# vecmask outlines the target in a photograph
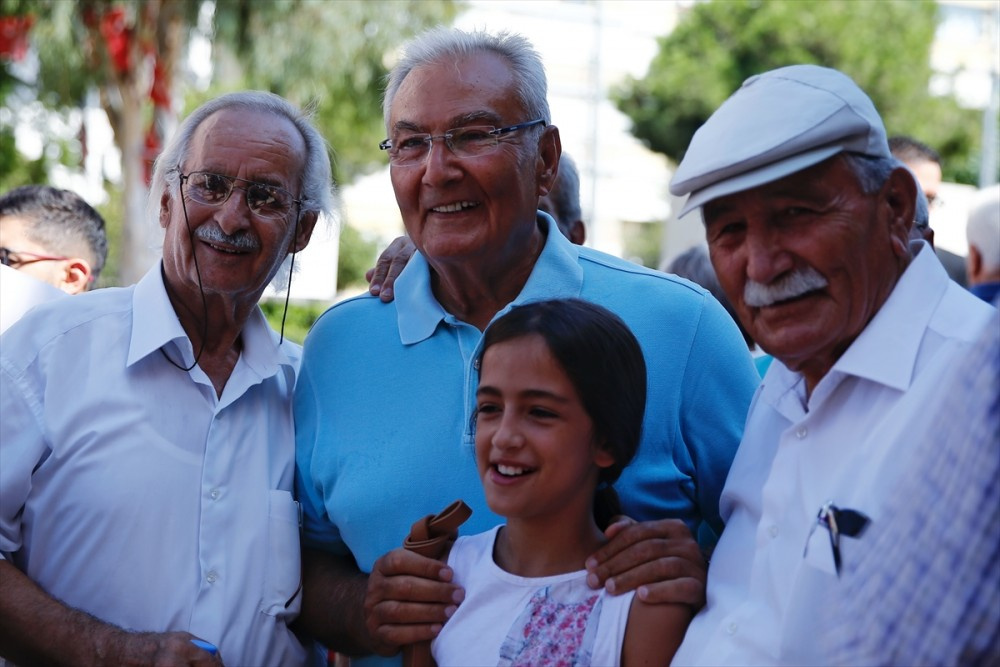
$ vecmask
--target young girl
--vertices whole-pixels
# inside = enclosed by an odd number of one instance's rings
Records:
[[[687,606],[644,604],[631,593],[617,596],[587,587],[584,561],[606,541],[602,531],[621,508],[612,484],[635,453],[639,441],[646,397],[646,370],[640,346],[624,322],[600,306],[574,299],[537,302],[517,307],[490,326],[484,337],[475,418],[476,457],[488,505],[508,522],[485,533],[457,539],[447,559],[458,583],[465,588],[465,599],[431,645],[434,658],[439,666],[518,665],[668,665],[691,617]]]

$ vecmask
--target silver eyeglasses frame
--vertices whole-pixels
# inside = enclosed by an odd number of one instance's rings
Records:
[[[415,166],[423,163],[430,154],[434,139],[442,140],[451,152],[460,159],[474,158],[493,153],[499,146],[499,137],[546,122],[543,118],[530,121],[500,128],[476,125],[450,129],[441,135],[432,135],[428,133],[415,133],[406,137],[407,142],[419,142],[423,145],[416,154],[402,155],[392,139],[388,138],[379,143],[380,150],[388,151],[391,164],[398,166]],[[480,145],[474,151],[468,151],[461,139],[470,133],[484,135],[492,139],[492,142]]]

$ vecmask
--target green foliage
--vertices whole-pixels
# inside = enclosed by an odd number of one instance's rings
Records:
[[[660,48],[644,79],[630,79],[612,94],[619,108],[633,120],[633,134],[653,149],[679,163],[696,129],[748,76],[781,66],[804,63],[834,67],[848,74],[870,95],[883,118],[889,134],[909,134],[937,148],[944,158],[946,178],[966,177],[969,154],[979,142],[978,112],[961,109],[952,98],[933,98],[927,91],[931,75],[930,50],[936,27],[936,4],[928,0],[884,0],[872,3],[852,0],[802,0],[794,2],[777,0],[719,0],[695,4],[670,35],[660,39]]]
[[[13,128],[4,124],[0,129],[0,194],[19,186],[37,183],[43,183],[47,180],[48,162],[44,153],[38,159],[30,160],[21,155],[16,149]]]
[[[134,55],[154,47],[161,62],[174,67],[170,81],[176,108],[186,111],[219,93],[248,88],[270,90],[314,111],[317,126],[330,144],[335,179],[342,184],[385,163],[377,145],[384,135],[381,118],[381,96],[384,78],[397,45],[431,25],[451,23],[462,0],[215,0],[208,26],[198,21],[210,4],[201,0],[0,0],[0,15],[32,16],[31,42],[40,60],[37,81],[18,81],[7,62],[0,61],[0,102],[13,109],[15,99],[37,98],[50,110],[61,112],[82,107],[87,93],[97,90],[119,141],[118,130],[125,115],[132,121],[131,127],[149,127],[153,108],[146,96],[146,66],[133,57],[134,71],[118,72],[110,64],[106,45],[99,29],[99,18],[109,9],[123,9],[127,29],[140,43]],[[46,183],[48,167],[55,162],[74,163],[73,145],[49,136],[41,161],[27,162],[14,148],[11,130],[4,123],[0,130],[0,172],[4,188],[28,182]],[[194,89],[185,69],[190,41],[195,34],[211,42],[214,71],[208,90]],[[123,103],[122,86],[138,95],[141,108]],[[118,146],[125,156],[142,153],[143,145]],[[143,225],[146,221],[127,219],[123,225]],[[118,243],[112,246],[112,256],[122,252]],[[341,265],[352,266],[342,253]],[[369,254],[356,261],[371,263]]]
[[[245,0],[223,0],[216,5],[216,35],[232,48],[215,54],[220,71],[238,70],[242,77],[218,79],[209,96],[240,87],[269,90],[301,105],[315,108],[315,122],[332,147],[335,181],[348,183],[357,175],[371,172],[386,162],[376,145],[385,136],[381,113],[381,99],[388,58],[396,45],[432,25],[450,23],[458,8],[452,0],[337,0],[291,0],[269,3],[249,3]]]
[[[105,187],[108,192],[109,197],[107,202],[95,208],[105,220],[105,228],[109,249],[120,247],[123,232],[124,216],[124,208],[121,188],[107,182]],[[96,287],[103,287],[121,285],[120,273],[119,269],[120,261],[117,254],[109,251],[105,265],[98,279]]]
[[[301,344],[312,325],[327,308],[330,304],[322,302],[290,302],[285,320],[284,335],[286,339]],[[282,321],[285,305],[284,299],[267,299],[259,303],[271,327],[276,331],[281,332]]]
[[[663,222],[646,222],[624,221],[623,226],[624,256],[629,260],[650,268],[658,268],[660,256],[663,227]]]
[[[373,241],[366,240],[355,228],[346,223],[341,226],[339,245],[337,279],[338,289],[367,285],[365,278],[366,271],[374,265],[378,250],[377,244]]]

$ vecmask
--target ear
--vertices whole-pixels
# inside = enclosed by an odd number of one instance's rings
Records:
[[[165,189],[161,196],[161,206],[159,214],[159,223],[162,228],[166,229],[170,220],[172,199],[167,189]]]
[[[289,245],[288,253],[296,253],[301,251],[307,246],[318,220],[318,213],[315,211],[307,210],[300,214],[295,235]]]
[[[909,256],[909,239],[915,212],[915,202],[917,194],[915,181],[910,171],[904,167],[897,167],[889,176],[881,191],[882,201],[886,215],[886,219],[894,253],[901,258]]]
[[[554,186],[558,172],[558,166],[561,153],[561,141],[558,128],[553,125],[548,125],[544,129],[539,141],[539,152],[536,171],[537,175],[539,197],[547,195]]]
[[[601,468],[608,468],[615,464],[615,458],[608,447],[606,442],[603,441],[599,443],[595,443],[593,450],[593,458],[595,465]]]
[[[966,260],[966,274],[969,285],[975,284],[982,270],[982,256],[977,247],[970,244]]]
[[[90,265],[85,259],[75,257],[67,259],[64,268],[64,272],[60,277],[60,283],[58,287],[69,294],[78,294],[87,290],[90,286],[92,273]]]
[[[568,237],[571,241],[573,243],[577,245],[584,245],[586,237],[586,233],[585,226],[582,220],[576,220],[570,223]]]

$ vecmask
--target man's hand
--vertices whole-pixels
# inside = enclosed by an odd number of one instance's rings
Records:
[[[394,239],[390,244],[380,255],[374,268],[368,270],[365,275],[366,279],[370,284],[369,291],[371,295],[378,296],[384,302],[390,302],[394,299],[393,286],[396,279],[408,262],[415,250],[414,246],[408,237],[404,236]]]
[[[30,665],[51,664],[177,667],[221,667],[221,658],[202,649],[190,641],[196,637],[186,632],[155,633],[151,632],[130,632],[63,603],[53,598],[8,561],[0,559],[0,655],[11,663]]]
[[[605,535],[610,540],[587,559],[588,583],[592,588],[605,587],[611,594],[620,594],[635,589],[640,600],[649,603],[675,603],[688,604],[696,610],[704,605],[707,574],[707,565],[696,542],[685,524],[681,520],[670,519],[640,523],[621,516],[605,530]]]
[[[464,598],[464,590],[451,583],[453,571],[442,562],[399,548],[388,553],[377,560],[369,577],[364,607],[367,630],[376,645],[374,650],[381,655],[394,655],[404,645],[433,639],[440,631],[443,624],[455,611]]]
[[[219,654],[214,655],[191,642],[194,636],[186,632],[152,633],[134,633],[120,632],[107,646],[107,654],[102,662],[124,666],[139,665],[154,667],[221,667],[223,663]]]

